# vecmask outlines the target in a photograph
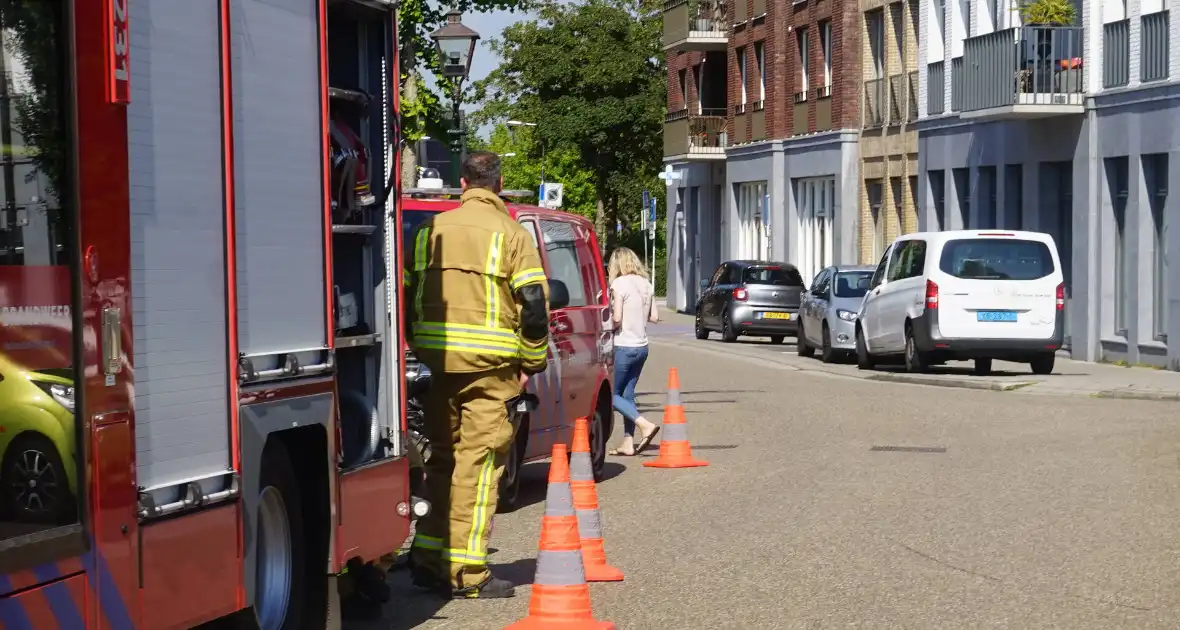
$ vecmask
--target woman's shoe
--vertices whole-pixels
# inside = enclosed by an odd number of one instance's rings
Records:
[[[654,437],[657,435],[660,430],[660,426],[650,422],[651,421],[645,421],[649,428],[648,427],[645,431],[641,422],[637,420],[637,425],[639,425],[642,431],[641,438],[635,448],[635,454],[640,453],[649,446]]]

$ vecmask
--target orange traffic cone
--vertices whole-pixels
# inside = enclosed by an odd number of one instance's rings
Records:
[[[707,466],[708,462],[694,459],[691,452],[691,446],[688,439],[686,420],[683,405],[680,398],[678,373],[676,368],[671,368],[669,374],[669,382],[662,426],[663,432],[658,455],[655,461],[644,462],[644,467],[669,468],[683,468]]]
[[[574,510],[577,517],[584,569],[587,582],[615,582],[624,580],[623,572],[609,564],[606,559],[601,521],[589,445],[589,420],[583,417],[576,420],[570,464],[570,484],[572,493]]]
[[[543,517],[534,583],[532,589],[528,617],[509,626],[506,630],[542,630],[553,628],[572,630],[614,630],[614,623],[596,621],[592,615],[589,588],[585,578],[578,532],[578,520],[574,510],[571,489],[567,447],[562,443],[553,446],[548,483],[545,513]]]

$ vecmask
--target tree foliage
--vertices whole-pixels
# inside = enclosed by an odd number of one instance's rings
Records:
[[[445,24],[447,11],[453,6],[465,14],[465,22],[478,26],[479,21],[470,16],[497,10],[520,11],[528,10],[530,0],[458,0],[452,3],[423,0],[401,0],[398,5],[398,38],[400,58],[401,86],[406,86],[411,76],[419,78],[424,69],[437,73],[440,68],[435,43],[429,38],[430,34]],[[402,134],[409,143],[426,136],[446,137],[447,124],[444,120],[450,95],[438,93],[417,80],[412,95],[403,94],[401,109]]]
[[[548,151],[570,150],[588,172],[594,188],[597,225],[609,248],[614,245],[616,220],[631,227],[638,219],[643,188],[664,192],[656,177],[662,157],[662,132],[666,90],[661,43],[660,7],[651,0],[586,0],[573,4],[549,0],[537,7],[538,20],[515,23],[491,44],[503,64],[475,86],[482,106],[478,118],[483,121],[519,119],[537,123],[538,142],[544,142]],[[540,150],[532,148],[529,155],[535,158]]]
[[[543,166],[546,181],[564,184],[563,209],[594,220],[596,196],[591,172],[582,165],[579,155],[571,149],[562,147],[547,151],[542,161],[536,135],[531,128],[512,131],[500,124],[492,128],[486,149],[506,156],[502,157],[502,169],[505,189],[538,191]],[[535,196],[526,203],[537,203]]]

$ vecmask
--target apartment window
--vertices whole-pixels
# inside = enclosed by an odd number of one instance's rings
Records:
[[[831,20],[820,23],[819,28],[823,54],[824,74],[824,87],[832,86],[832,29]]]
[[[744,47],[737,50],[740,82],[740,104],[744,106],[747,102],[747,69],[746,50]]]
[[[1115,334],[1124,337],[1128,336],[1129,310],[1135,278],[1131,275],[1133,265],[1127,260],[1130,254],[1127,240],[1128,230],[1126,213],[1129,195],[1129,167],[1127,156],[1105,159],[1105,168],[1111,202],[1114,226],[1114,258]]]
[[[738,235],[738,255],[743,258],[766,260],[770,255],[768,237],[770,219],[764,214],[768,207],[766,198],[768,187],[765,181],[737,183]]]
[[[764,45],[761,41],[755,44],[755,52],[756,62],[759,74],[759,101],[765,101],[765,74],[764,51]]]
[[[1005,179],[1004,216],[1000,227],[1006,229],[1023,230],[1023,164],[1011,164],[1005,166]]]
[[[678,73],[679,84],[681,93],[681,102],[684,109],[688,108],[689,101],[688,82],[687,69],[680,69]]]
[[[809,57],[809,35],[807,29],[797,29],[798,52],[800,61],[800,90],[805,96],[808,91],[809,87],[809,72],[810,68]]]
[[[885,37],[884,22],[884,13],[882,9],[867,12],[866,16],[870,50],[873,65],[872,70],[874,79],[879,79],[885,77],[884,41]]]
[[[890,177],[890,185],[891,199],[893,207],[893,214],[895,222],[895,228],[894,235],[900,235],[903,231],[903,218],[904,198],[903,181],[901,177]]]
[[[932,230],[937,231],[945,229],[945,170],[932,170],[927,173],[932,201],[934,208],[934,217],[935,224]]]
[[[960,223],[955,229],[966,229],[969,224],[971,192],[970,187],[970,172],[969,168],[957,168],[952,170],[953,183],[955,187],[956,197],[958,204]]]
[[[799,271],[806,277],[811,277],[832,264],[833,238],[833,218],[835,206],[835,179],[831,177],[795,179],[796,205],[799,223],[798,227],[797,256]]]
[[[873,228],[873,235],[872,258],[876,259],[882,256],[887,246],[885,221],[883,210],[883,185],[881,180],[871,180],[866,182],[868,202],[870,206]]]
[[[996,229],[997,225],[997,179],[996,166],[985,166],[978,169],[979,187],[982,191],[980,212],[977,218],[978,229]]]
[[[1153,306],[1153,338],[1159,341],[1167,342],[1168,311],[1166,244],[1165,238],[1167,226],[1164,211],[1167,193],[1168,172],[1169,168],[1168,153],[1143,155],[1143,168],[1152,224],[1153,246],[1152,296]]]

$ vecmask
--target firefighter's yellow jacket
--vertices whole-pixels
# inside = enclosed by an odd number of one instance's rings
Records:
[[[547,364],[548,336],[548,285],[537,248],[530,233],[510,216],[503,201],[489,189],[477,188],[464,191],[459,208],[437,214],[416,230],[404,280],[411,307],[407,316],[411,346],[417,358],[436,372],[477,372],[512,365],[531,375],[543,371]]]

